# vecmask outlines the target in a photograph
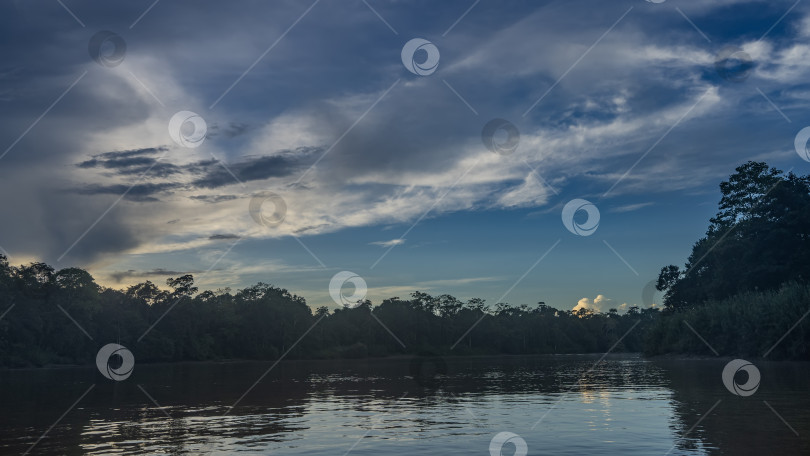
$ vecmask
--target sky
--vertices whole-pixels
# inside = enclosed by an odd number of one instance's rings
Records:
[[[166,278],[191,273],[200,289],[241,288],[264,281],[303,296],[311,306],[339,306],[330,293],[330,279],[345,270],[362,279],[372,303],[417,291],[531,306],[540,301],[561,309],[650,306],[641,293],[663,266],[683,263],[716,211],[720,182],[747,160],[764,161],[781,169],[807,175],[810,163],[794,149],[794,138],[810,121],[810,5],[799,1],[695,0],[445,1],[358,0],[198,2],[141,0],[128,2],[14,1],[0,4],[0,246],[14,265],[43,260],[57,268],[84,267],[104,286],[123,288],[148,279],[162,286]]]

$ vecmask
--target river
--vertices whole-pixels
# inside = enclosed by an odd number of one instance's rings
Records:
[[[0,371],[0,454],[110,454],[133,455],[175,454],[383,455],[484,455],[493,454],[514,455],[719,455],[810,454],[810,364],[754,361],[762,379],[757,391],[747,396],[733,394],[720,378],[728,359],[646,359],[637,355],[611,355],[600,361],[601,355],[538,356],[301,361],[266,362],[196,363],[137,365],[129,378],[119,382],[103,378],[95,368],[65,368]],[[745,383],[745,374],[738,374],[737,383]]]

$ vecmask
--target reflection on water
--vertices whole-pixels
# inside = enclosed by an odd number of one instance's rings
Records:
[[[683,455],[706,454],[810,454],[810,398],[806,363],[758,363],[763,383],[755,395],[741,398],[726,391],[720,378],[724,360],[648,360],[633,356],[611,356],[591,370],[599,355],[537,356],[447,359],[447,374],[426,388],[411,377],[410,359],[281,362],[234,407],[230,408],[269,367],[269,363],[180,364],[139,366],[127,381],[111,382],[89,368],[5,371],[0,378],[0,454],[22,454],[94,383],[95,387],[34,447],[30,454],[282,454],[304,455],[360,455],[489,454],[489,442],[497,432],[510,431],[526,440],[529,455],[550,454]],[[515,448],[504,446],[504,455]]]

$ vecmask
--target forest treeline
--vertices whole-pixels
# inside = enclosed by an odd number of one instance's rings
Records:
[[[725,299],[708,301],[699,306],[676,312],[662,312],[662,318],[648,328],[648,333],[645,338],[644,351],[646,355],[687,354],[707,356],[728,356],[743,357],[747,359],[764,358],[780,360],[810,360],[810,324],[805,320],[810,309],[810,284],[787,283],[774,290],[744,292]],[[703,337],[705,342],[700,340],[695,333]]]
[[[481,298],[463,302],[450,295],[433,296],[415,291],[409,299],[390,298],[375,306],[367,300],[352,308],[310,308],[303,298],[277,287],[261,283],[232,293],[227,290],[198,292],[191,275],[167,279],[168,290],[162,290],[149,281],[121,290],[99,287],[88,272],[73,267],[57,271],[43,262],[11,267],[5,257],[0,256],[0,306],[11,309],[0,322],[0,363],[7,367],[92,363],[100,346],[114,341],[129,348],[139,362],[239,359],[274,360],[289,350],[287,358],[351,358],[413,354],[441,355],[605,352],[618,342],[613,351],[641,351],[643,331],[633,331],[620,341],[633,325],[648,326],[655,318],[656,310],[632,308],[623,316],[613,310],[605,314],[584,310],[563,312],[541,303],[533,307],[502,304],[489,308]]]
[[[533,306],[498,303],[491,307],[482,299],[460,300],[450,295],[435,296],[417,291],[407,298],[392,297],[376,305],[366,300],[355,307],[310,309],[304,298],[263,282],[235,292],[224,290],[198,292],[192,274],[168,279],[165,290],[148,281],[120,290],[98,286],[87,271],[76,268],[57,270],[44,263],[13,266],[0,254],[0,342],[0,367],[41,366],[55,364],[92,364],[99,347],[113,341],[130,349],[139,362],[241,359],[274,360],[282,356],[301,359],[407,355],[533,354],[639,351],[654,355],[672,353],[767,356],[771,359],[809,359],[810,323],[806,317],[810,307],[810,177],[784,173],[760,162],[747,162],[720,186],[722,199],[705,237],[696,242],[684,268],[664,266],[656,287],[665,293],[663,310],[631,308],[627,313],[560,310],[541,302]]]

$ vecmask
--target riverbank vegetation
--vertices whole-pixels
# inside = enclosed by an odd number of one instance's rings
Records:
[[[648,355],[683,354],[715,356],[733,356],[755,358],[810,360],[810,327],[805,320],[806,314],[810,309],[810,286],[806,284],[788,283],[775,290],[746,292],[721,300],[705,302],[699,306],[676,312],[664,312],[661,318],[649,327],[643,351]],[[698,335],[706,341],[701,341]]]
[[[162,290],[149,281],[121,290],[99,287],[85,270],[70,268],[57,271],[42,262],[14,268],[0,255],[0,306],[9,311],[0,322],[0,364],[7,367],[38,366],[57,364],[91,364],[99,347],[112,341],[130,348],[139,362],[238,359],[274,360],[286,353],[288,358],[352,358],[406,354],[441,354],[445,355],[603,352],[612,350],[640,352],[643,329],[653,321],[657,311],[633,308],[623,316],[614,311],[604,314],[587,311],[560,311],[541,303],[534,307],[502,304],[489,308],[480,298],[463,302],[450,295],[434,296],[417,291],[408,299],[390,298],[375,306],[367,300],[354,307],[309,309],[304,299],[285,290],[261,283],[234,293],[223,291],[198,293],[191,274],[166,280],[171,291]],[[641,330],[629,332],[637,324]]]
[[[684,268],[672,265],[662,268],[656,288],[665,292],[665,312],[647,336],[646,352],[650,354],[675,353],[706,354],[761,356],[779,359],[810,359],[807,347],[810,340],[810,322],[805,316],[810,310],[810,295],[807,288],[810,283],[810,177],[784,173],[761,162],[746,162],[728,180],[720,184],[721,198],[717,215],[711,219],[706,235],[696,242]]]

